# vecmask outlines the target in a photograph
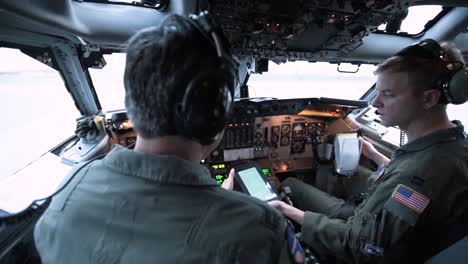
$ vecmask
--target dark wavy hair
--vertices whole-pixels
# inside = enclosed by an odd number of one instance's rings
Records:
[[[179,15],[171,14],[158,26],[144,29],[135,34],[128,42],[124,79],[125,91],[125,103],[128,115],[137,133],[144,138],[151,138],[169,135],[178,135],[175,126],[176,119],[174,114],[176,103],[180,101],[184,94],[186,87],[195,75],[208,67],[214,67],[218,66],[216,50],[213,44],[188,22],[188,18]]]

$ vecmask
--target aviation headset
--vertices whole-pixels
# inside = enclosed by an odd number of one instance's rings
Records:
[[[447,70],[438,76],[434,84],[435,88],[439,89],[442,94],[440,103],[445,104],[451,103],[456,105],[465,103],[468,99],[468,68],[460,61],[454,61],[449,58],[447,54],[435,40],[431,39],[426,39],[407,47],[398,52],[395,56],[408,57],[415,57],[434,60],[440,60],[444,65]]]
[[[174,124],[178,134],[188,138],[196,140],[203,145],[209,145],[218,139],[227,124],[233,104],[235,90],[237,83],[237,64],[230,54],[223,35],[219,28],[214,25],[207,11],[203,11],[198,15],[190,15],[187,20],[193,27],[197,31],[216,48],[217,61],[214,65],[207,68],[198,73],[189,81],[182,98],[176,98],[174,113]]]

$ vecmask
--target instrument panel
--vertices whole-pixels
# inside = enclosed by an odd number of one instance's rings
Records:
[[[310,171],[316,168],[315,159],[316,147],[327,133],[329,124],[337,119],[342,118],[354,109],[367,106],[367,102],[321,98],[276,100],[269,98],[256,98],[256,99],[236,101],[232,118],[225,130],[223,139],[217,149],[214,150],[204,162],[208,167],[212,175],[220,184],[228,176],[230,169],[240,163],[247,162],[254,160],[261,167],[262,171],[273,186],[278,188],[280,181],[293,173],[295,177],[302,175],[315,175]]]
[[[302,175],[312,175],[311,170],[315,170],[316,145],[322,142],[322,138],[327,135],[329,125],[336,120],[345,116],[353,110],[367,106],[367,102],[325,98],[293,99],[280,100],[269,98],[255,98],[235,101],[233,112],[224,133],[223,138],[219,146],[201,163],[208,167],[213,178],[220,184],[228,176],[230,169],[240,163],[255,161],[261,167],[262,171],[273,186],[277,188],[281,180],[293,173],[295,177]],[[125,111],[108,113],[106,117],[106,124],[112,135],[112,141],[127,147],[132,145],[136,140],[136,133],[131,122],[127,118]]]
[[[206,162],[213,178],[214,178],[220,183],[226,179],[231,168],[237,164],[254,160],[261,165],[262,171],[266,177],[274,187],[278,187],[281,179],[275,174],[295,170],[311,170],[314,166],[313,155],[313,147],[315,143],[321,142],[321,137],[326,134],[327,123],[321,119],[294,115],[278,115],[272,116],[240,119],[235,123],[230,123],[226,128],[223,140],[216,150],[212,152]]]
[[[229,161],[246,159],[265,158],[283,158],[311,157],[311,144],[319,141],[326,131],[326,122],[316,118],[303,117],[299,116],[280,115],[274,116],[241,119],[234,123],[229,123],[225,131],[223,140],[218,148],[210,154],[209,160],[214,161]]]

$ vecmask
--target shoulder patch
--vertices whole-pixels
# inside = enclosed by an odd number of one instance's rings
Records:
[[[396,188],[392,194],[392,199],[393,199],[399,203],[400,203],[407,207],[412,209],[418,213],[422,213],[428,205],[430,201],[430,199],[424,195],[415,191],[412,189],[402,184],[399,184]]]
[[[289,223],[286,230],[287,236],[288,249],[290,257],[293,263],[298,264],[306,264],[304,252],[301,245],[300,244],[292,227]]]

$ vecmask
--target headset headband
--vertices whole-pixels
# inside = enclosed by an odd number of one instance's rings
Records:
[[[446,64],[448,71],[456,71],[460,69],[464,66],[463,62],[456,60],[450,60],[448,55],[435,40],[431,39],[426,39],[411,45],[403,49],[394,55],[396,56],[405,57],[415,57],[425,59],[429,59],[434,60],[438,59],[442,61]]]
[[[394,55],[397,56],[408,58],[412,57],[433,60],[438,60],[443,64],[446,71],[440,73],[433,85],[440,90],[442,94],[440,103],[445,104],[449,103],[458,104],[464,104],[468,99],[468,69],[464,67],[464,63],[460,61],[451,59],[443,48],[438,43],[438,42],[432,39],[426,39],[411,45],[403,49]]]
[[[237,68],[238,63],[233,59],[233,57],[228,54],[228,51],[226,51],[227,45],[224,40],[220,37],[221,35],[218,28],[215,27],[208,12],[209,11],[203,11],[198,15],[190,14],[188,20],[206,39],[211,40],[210,43],[215,47],[217,54],[218,58],[223,59],[231,64],[232,67]]]

